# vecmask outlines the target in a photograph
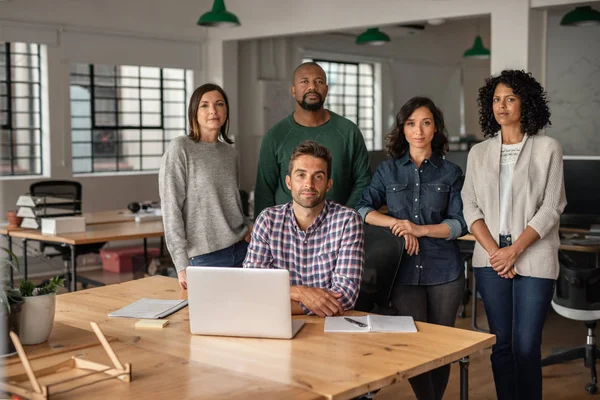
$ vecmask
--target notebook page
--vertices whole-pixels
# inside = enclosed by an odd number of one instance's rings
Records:
[[[409,316],[389,316],[371,314],[368,316],[372,332],[417,332],[417,330],[413,318]]]
[[[370,330],[368,323],[368,316],[353,316],[349,317],[337,316],[335,317],[326,317],[325,319],[324,332],[335,332],[352,333],[356,333],[369,332]],[[367,325],[366,327],[361,327],[353,323],[346,320],[345,318],[349,318]]]

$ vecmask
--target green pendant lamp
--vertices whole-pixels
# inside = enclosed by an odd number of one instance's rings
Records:
[[[600,12],[594,9],[590,6],[581,6],[576,8],[565,15],[561,20],[560,25],[565,26],[587,26],[600,25]]]
[[[379,28],[369,28],[364,32],[357,37],[355,43],[359,45],[367,45],[376,46],[385,44],[391,40],[389,36],[383,32],[380,31]]]
[[[482,39],[480,35],[477,35],[474,42],[473,46],[469,49],[464,52],[463,57],[471,59],[489,59],[491,55],[490,50],[484,47]]]
[[[227,11],[223,0],[214,0],[213,6],[211,11],[207,12],[200,17],[197,23],[197,25],[209,27],[235,27],[240,26],[240,22],[236,15]]]

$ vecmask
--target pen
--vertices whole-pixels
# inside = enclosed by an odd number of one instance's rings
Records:
[[[346,317],[344,317],[345,320],[362,328],[367,327],[368,325],[353,319]]]

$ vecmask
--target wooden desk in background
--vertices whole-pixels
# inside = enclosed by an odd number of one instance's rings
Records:
[[[163,228],[162,221],[153,221],[155,222],[127,223],[106,223],[87,226],[85,232],[75,233],[68,233],[57,235],[43,235],[40,230],[23,229],[7,232],[11,237],[23,239],[24,267],[24,274],[27,278],[27,241],[31,240],[49,242],[61,244],[70,247],[71,253],[71,268],[70,291],[76,291],[76,246],[81,245],[124,240],[143,239],[145,262],[147,266],[147,238],[163,237]]]
[[[257,339],[191,335],[189,331],[189,311],[187,307],[168,317],[169,323],[163,330],[134,330],[135,319],[107,318],[108,313],[144,297],[167,299],[185,298],[187,293],[180,290],[176,279],[157,276],[58,296],[55,321],[82,329],[90,330],[89,321],[96,321],[105,333],[135,347],[154,353],[157,360],[167,356],[197,363],[208,371],[224,371],[229,374],[249,376],[253,379],[285,387],[293,387],[332,399],[345,399],[352,398],[450,363],[462,360],[465,367],[469,355],[492,345],[496,341],[493,335],[417,322],[418,333],[402,334],[376,333],[340,334],[324,333],[324,320],[317,317],[297,316],[307,321],[305,326],[293,340]],[[244,397],[244,393],[236,392],[238,385],[223,380],[222,384],[232,386],[229,397]],[[466,369],[462,368],[464,375],[464,394],[468,391]],[[274,392],[266,397],[280,398]],[[130,362],[124,355],[122,362]]]

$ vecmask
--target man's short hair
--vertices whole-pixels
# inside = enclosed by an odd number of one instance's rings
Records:
[[[331,178],[332,168],[332,159],[331,154],[328,148],[312,140],[307,140],[300,143],[294,150],[290,158],[288,170],[288,175],[292,175],[294,161],[301,156],[307,155],[324,160],[327,164],[327,179]]]

